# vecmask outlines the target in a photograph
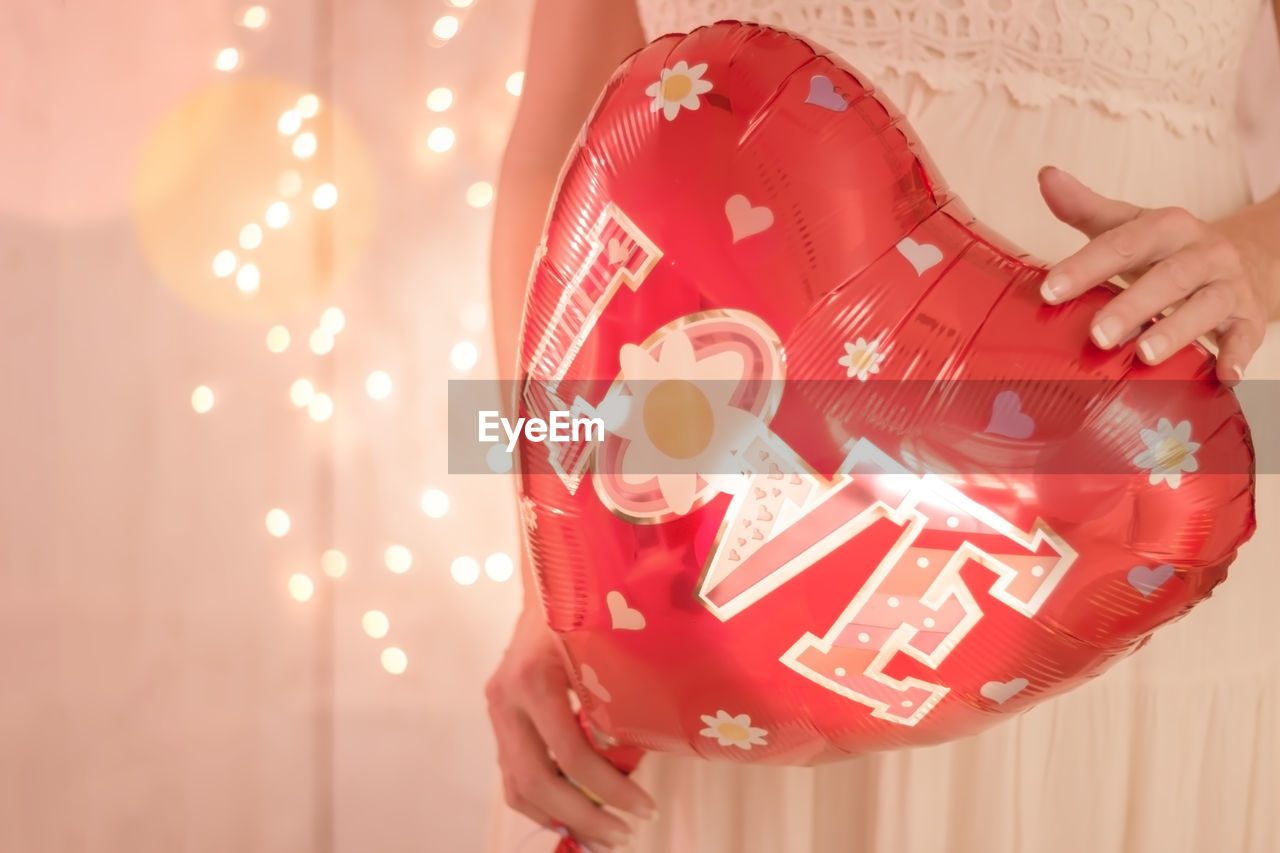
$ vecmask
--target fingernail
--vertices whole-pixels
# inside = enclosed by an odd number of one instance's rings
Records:
[[[1052,272],[1050,272],[1043,282],[1040,291],[1042,298],[1047,302],[1051,304],[1055,304],[1060,301],[1062,295],[1066,290],[1067,284],[1063,277]]]
[[[621,846],[627,844],[631,838],[631,834],[629,830],[624,830],[616,829],[609,832],[606,838],[607,843],[614,847]]]
[[[1110,349],[1115,345],[1123,329],[1123,324],[1118,317],[1109,316],[1096,321],[1091,330],[1091,336],[1097,346],[1103,349]]]
[[[1232,370],[1236,376],[1237,381],[1242,381],[1244,378],[1244,370],[1242,366],[1238,364],[1232,365]]]
[[[653,806],[645,805],[639,805],[634,811],[635,814],[642,819],[647,820],[651,820],[655,818],[657,814],[656,810]]]
[[[1156,363],[1165,353],[1167,349],[1167,343],[1163,337],[1159,335],[1154,335],[1139,342],[1138,348],[1141,356],[1144,361],[1150,364]]]

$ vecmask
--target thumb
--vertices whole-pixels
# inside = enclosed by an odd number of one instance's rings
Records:
[[[1082,232],[1091,239],[1136,217],[1142,212],[1142,208],[1129,203],[1108,198],[1093,191],[1067,172],[1052,166],[1046,166],[1040,170],[1038,176],[1041,193],[1051,212],[1060,220]]]

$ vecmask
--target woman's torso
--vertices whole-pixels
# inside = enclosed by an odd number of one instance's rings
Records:
[[[835,52],[868,77],[905,115],[949,186],[983,222],[1036,256],[1053,262],[1081,247],[1086,238],[1051,216],[1039,193],[1036,173],[1047,163],[1065,168],[1099,192],[1146,207],[1183,206],[1207,221],[1222,217],[1251,202],[1234,116],[1241,59],[1263,0],[726,0],[637,0],[649,37],[727,19],[756,21],[788,29]],[[1280,691],[1280,650],[1260,639],[1270,621],[1269,602],[1280,596],[1280,573],[1271,571],[1269,554],[1280,552],[1280,477],[1260,476],[1258,488],[1259,532],[1234,566],[1232,579],[1188,618],[1159,632],[1147,649],[1116,666],[1102,681],[1113,690],[1144,684],[1143,690],[1174,689],[1188,703],[1199,687],[1205,702],[1225,702],[1242,683]],[[1264,346],[1249,368],[1252,379],[1280,379],[1280,329],[1273,323]],[[1246,401],[1260,401],[1266,394],[1247,394]],[[1108,689],[1093,683],[1081,691]]]
[[[1181,205],[1206,218],[1220,217],[1246,203],[1248,193],[1234,124],[1240,61],[1261,0],[964,0],[637,0],[642,19],[650,37],[725,19],[752,20],[791,30],[835,52],[866,75],[905,113],[947,182],[985,222],[1038,256],[1053,260],[1077,248],[1081,238],[1051,218],[1039,200],[1035,174],[1046,162],[1071,170],[1097,190],[1145,206]]]

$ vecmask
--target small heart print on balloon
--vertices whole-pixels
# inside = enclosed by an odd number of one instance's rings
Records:
[[[1018,677],[1006,682],[991,681],[984,684],[980,690],[982,696],[998,704],[1003,704],[1026,688],[1030,684],[1026,678]]]
[[[897,248],[904,258],[910,262],[918,275],[922,275],[926,271],[940,263],[943,259],[943,255],[940,249],[935,245],[917,243],[910,238],[904,238],[897,243]]]
[[[993,402],[991,418],[984,432],[1019,439],[1027,439],[1034,433],[1035,420],[1021,410],[1021,399],[1015,391],[1007,390],[997,394]]]
[[[1169,564],[1162,564],[1155,567],[1150,567],[1139,565],[1133,567],[1128,571],[1127,582],[1142,595],[1144,599],[1149,597],[1174,575],[1174,567]]]
[[[602,685],[596,672],[590,665],[582,664],[580,671],[581,679],[585,688],[606,703],[610,702],[612,697],[610,692]]]
[[[848,102],[836,90],[833,83],[828,77],[821,75],[816,75],[811,78],[809,92],[805,102],[835,112],[842,112],[848,109]]]
[[[610,591],[605,599],[611,616],[612,626],[615,630],[640,630],[644,628],[646,623],[644,616],[640,611],[630,607],[622,593],[618,591]]]
[[[730,197],[725,203],[725,212],[732,230],[734,243],[753,235],[767,230],[774,222],[773,212],[766,206],[752,206],[750,202],[744,195],[737,194]]]

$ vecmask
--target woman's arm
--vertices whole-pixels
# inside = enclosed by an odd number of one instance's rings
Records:
[[[1132,285],[1104,306],[1094,318],[1092,337],[1099,347],[1110,348],[1125,340],[1152,317],[1175,308],[1137,338],[1139,354],[1148,363],[1158,363],[1205,333],[1218,335],[1217,377],[1229,385],[1237,383],[1263,340],[1268,322],[1280,318],[1280,192],[1214,223],[1200,220],[1181,208],[1149,210],[1098,195],[1060,170],[1045,168],[1040,175],[1041,190],[1053,214],[1091,238],[1085,247],[1056,265],[1043,285],[1044,298],[1051,303],[1073,298],[1098,283],[1122,274]],[[1280,0],[1274,0],[1277,40],[1280,45]]]
[[[538,0],[535,8],[521,102],[501,166],[490,254],[492,310],[499,379],[518,379],[517,342],[530,269],[559,171],[593,103],[620,61],[645,44],[636,9],[632,0]],[[526,555],[521,561],[525,604],[505,656],[485,687],[507,801],[511,806],[539,823],[559,822],[598,852],[626,842],[630,828],[616,816],[598,807],[559,771],[610,805],[643,817],[653,814],[653,799],[594,751],[577,723],[568,698],[570,684],[557,643],[545,623]]]
[[[1054,266],[1042,287],[1045,300],[1061,303],[1114,276],[1127,276],[1133,284],[1102,308],[1093,321],[1092,336],[1097,346],[1108,349],[1123,342],[1150,318],[1173,306],[1177,307],[1138,337],[1138,352],[1145,362],[1156,365],[1203,334],[1218,334],[1217,377],[1231,386],[1243,379],[1246,366],[1262,342],[1268,321],[1280,315],[1280,194],[1246,207],[1221,221],[1204,222],[1182,208],[1146,209],[1097,194],[1063,171],[1046,167],[1040,174],[1041,191],[1054,215],[1092,238],[1082,249]]]
[[[634,4],[626,0],[538,0],[535,8],[522,99],[501,165],[490,255],[490,268],[494,331],[501,378],[515,378],[516,341],[531,262],[542,231],[554,183],[581,126],[602,89],[621,60],[645,44]]]

